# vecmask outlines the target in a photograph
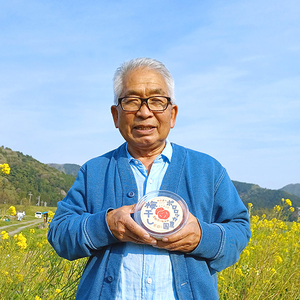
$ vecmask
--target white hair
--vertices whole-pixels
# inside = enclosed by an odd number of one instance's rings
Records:
[[[118,99],[120,96],[123,89],[124,79],[128,72],[138,68],[148,68],[156,71],[161,74],[164,78],[167,86],[169,96],[171,99],[171,103],[173,104],[175,103],[174,86],[174,81],[170,73],[166,67],[160,62],[154,59],[148,58],[137,58],[126,62],[121,65],[116,71],[114,75],[113,81],[114,93],[114,102],[116,106],[118,103]]]

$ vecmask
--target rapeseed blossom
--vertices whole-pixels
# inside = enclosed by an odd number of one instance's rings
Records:
[[[236,268],[235,271],[235,273],[239,275],[244,277],[244,275],[241,269],[242,268]]]
[[[283,261],[282,257],[280,255],[276,254],[275,257],[275,261],[279,264],[281,264]]]
[[[275,210],[279,212],[281,210],[281,206],[277,205],[274,207]]]
[[[17,244],[20,248],[21,249],[23,250],[27,248],[28,244],[27,246],[27,240],[25,236],[21,233],[20,233],[17,238],[18,241]]]
[[[8,210],[11,215],[14,216],[16,215],[16,208],[14,206],[10,206]]]
[[[291,231],[296,232],[300,232],[300,223],[294,222],[293,222],[291,227]]]
[[[2,241],[3,240],[9,239],[9,235],[8,232],[4,231],[1,232],[2,237]]]
[[[2,164],[0,164],[0,169],[4,174],[8,175],[10,174],[10,170],[11,170],[9,165],[6,163]]]
[[[50,209],[48,212],[48,217],[50,221],[51,221],[54,216],[54,211],[53,213]]]
[[[38,243],[37,241],[36,246],[41,249],[43,246],[44,245],[39,242]]]
[[[292,203],[290,199],[286,199],[285,202],[288,206],[292,206]]]
[[[251,212],[253,204],[252,203],[248,203],[248,208],[249,216],[251,216]]]
[[[18,280],[18,282],[23,282],[23,275],[21,274],[17,274],[16,276]]]

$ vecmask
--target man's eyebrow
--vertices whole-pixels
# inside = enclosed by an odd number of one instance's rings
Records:
[[[157,89],[153,89],[148,92],[150,95],[154,95],[157,94],[162,95],[166,94],[164,90],[160,88],[155,88]],[[125,96],[134,95],[136,96],[140,96],[140,92],[136,90],[127,90],[125,94]]]
[[[125,96],[132,95],[134,95],[139,96],[139,92],[134,90],[127,90],[125,94]]]
[[[165,94],[165,91],[163,89],[159,88],[155,89],[154,89],[150,91],[150,94]]]

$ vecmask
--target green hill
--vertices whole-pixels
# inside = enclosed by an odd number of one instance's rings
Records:
[[[49,163],[48,165],[51,167],[63,172],[66,174],[70,175],[77,176],[79,170],[81,166],[76,164],[71,164],[65,163],[67,164],[61,164]]]
[[[288,192],[297,196],[300,197],[300,184],[291,184],[287,185],[280,189],[287,192]]]
[[[36,204],[39,199],[41,204],[46,202],[48,206],[55,206],[58,201],[62,200],[73,183],[75,179],[73,175],[68,175],[51,167],[36,160],[30,156],[1,146],[0,149],[0,163],[7,163],[11,166],[11,171],[9,175],[0,174],[0,203],[21,204],[29,204],[29,199],[32,204]]]
[[[233,182],[241,198],[245,204],[252,203],[255,209],[265,208],[272,209],[276,205],[280,204],[282,198],[286,199],[290,199],[292,202],[294,207],[300,207],[300,197],[287,192],[283,190],[274,190],[262,188],[255,184],[246,183],[235,181]]]

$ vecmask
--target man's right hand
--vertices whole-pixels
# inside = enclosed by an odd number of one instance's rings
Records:
[[[141,227],[131,218],[131,214],[135,212],[134,211],[135,204],[128,206],[123,206],[119,208],[112,210],[107,213],[107,223],[112,234],[119,240],[123,242],[132,242],[140,244],[144,244],[157,245],[157,240],[152,237]]]

